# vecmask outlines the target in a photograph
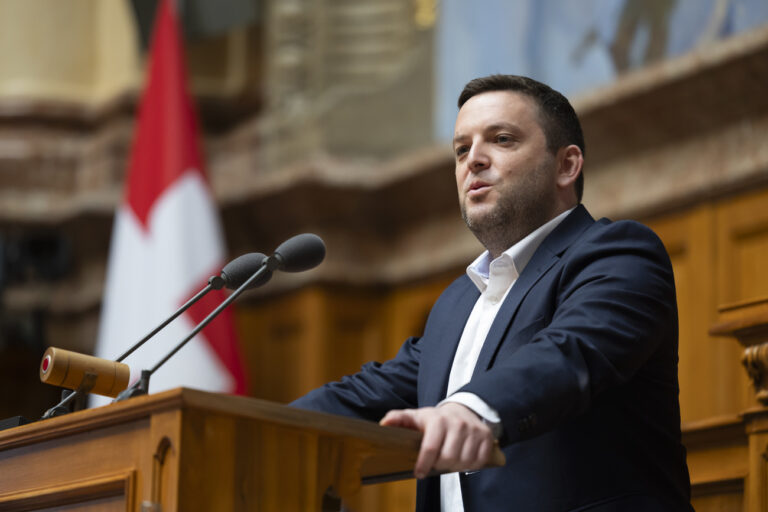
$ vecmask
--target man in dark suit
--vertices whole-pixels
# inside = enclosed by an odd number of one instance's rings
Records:
[[[437,299],[421,338],[409,338],[392,361],[366,364],[360,372],[316,390],[294,402],[294,406],[374,420],[386,425],[418,429],[424,433],[415,473],[418,478],[418,510],[469,511],[511,510],[520,512],[611,511],[689,511],[690,484],[680,434],[677,373],[677,313],[672,269],[664,247],[652,232],[636,222],[595,221],[581,204],[584,143],[578,119],[567,99],[546,85],[524,77],[496,75],[471,81],[460,95],[454,142],[458,193],[463,219],[487,250]],[[497,439],[507,458],[505,467],[482,470]],[[432,470],[449,474],[427,476]]]

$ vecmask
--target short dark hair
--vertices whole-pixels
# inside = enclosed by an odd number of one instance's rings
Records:
[[[482,93],[494,91],[511,91],[526,95],[535,101],[538,106],[540,117],[540,124],[546,138],[548,150],[554,154],[562,147],[572,144],[577,145],[585,155],[585,145],[582,130],[578,117],[568,99],[560,93],[545,84],[524,76],[495,74],[489,76],[473,79],[465,86],[458,99],[459,109],[472,97]],[[575,192],[580,203],[583,193],[584,182],[583,168],[575,183]]]

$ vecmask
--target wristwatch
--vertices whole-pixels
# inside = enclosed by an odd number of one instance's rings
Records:
[[[494,439],[499,440],[503,433],[503,427],[501,422],[497,422],[491,421],[483,417],[480,417],[482,422],[489,427],[494,438]]]

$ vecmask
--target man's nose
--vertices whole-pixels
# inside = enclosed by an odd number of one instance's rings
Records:
[[[475,143],[470,149],[468,156],[468,166],[470,171],[475,172],[485,169],[490,166],[490,159],[483,144],[479,144]]]

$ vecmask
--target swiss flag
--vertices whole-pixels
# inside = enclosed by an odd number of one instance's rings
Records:
[[[113,359],[146,334],[206,285],[208,277],[220,272],[225,256],[220,224],[204,170],[195,111],[186,86],[186,69],[172,0],[160,0],[150,53],[148,82],[142,96],[128,171],[124,198],[116,213],[113,230],[96,356]],[[150,392],[181,386],[241,394],[246,392],[246,380],[230,310],[225,311],[153,375],[150,381]],[[203,299],[173,322],[125,361],[131,368],[133,382],[142,370],[151,368],[180,341],[225,297],[221,291],[211,291]]]

